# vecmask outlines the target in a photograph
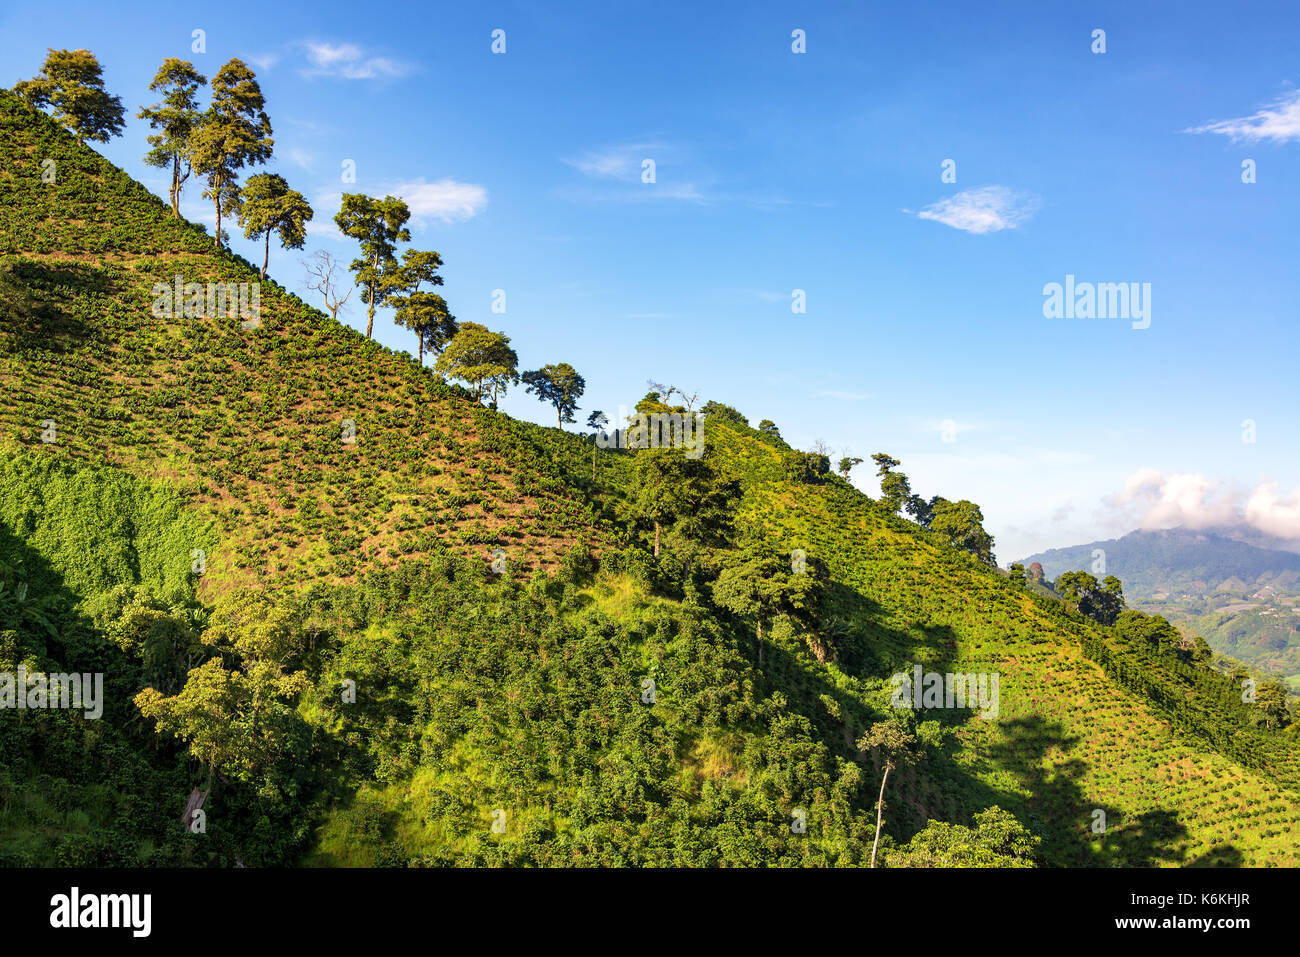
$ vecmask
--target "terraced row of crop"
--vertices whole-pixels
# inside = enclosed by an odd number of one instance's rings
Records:
[[[32,310],[0,330],[0,442],[174,478],[195,502],[219,519],[224,538],[210,565],[211,580],[308,580],[447,548],[485,556],[499,546],[523,567],[549,567],[570,544],[585,538],[598,545],[613,534],[560,477],[520,424],[483,408],[412,363],[329,319],[268,279],[261,283],[261,329],[243,329],[239,317],[158,319],[151,314],[154,283],[256,282],[256,275],[241,257],[213,250],[203,230],[170,216],[165,204],[111,165],[6,95],[0,101],[0,249]],[[55,182],[41,182],[42,161],[55,159]]]
[[[1147,702],[1118,687],[1084,652],[1082,635],[1109,642],[1096,628],[1059,617],[976,561],[936,542],[925,532],[884,516],[879,507],[834,478],[819,486],[793,486],[779,479],[780,450],[717,428],[710,435],[747,484],[745,518],[788,549],[800,548],[829,560],[832,579],[846,586],[840,612],[851,624],[837,661],[822,666],[833,683],[869,700],[880,698],[880,678],[920,663],[930,670],[958,672],[984,667],[1000,675],[1000,712],[993,722],[972,716],[949,720],[960,745],[952,755],[905,778],[909,799],[924,815],[955,820],[993,802],[1045,827],[1047,857],[1059,864],[1114,863],[1292,865],[1300,860],[1300,804],[1294,791],[1276,782],[1294,780],[1295,751],[1277,751],[1265,777],[1214,753],[1206,753]],[[1105,835],[1091,832],[1097,809],[1106,812]],[[819,667],[810,654],[791,645],[809,668]]]

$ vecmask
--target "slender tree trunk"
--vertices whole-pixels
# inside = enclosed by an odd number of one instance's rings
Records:
[[[173,217],[179,217],[178,202],[180,187],[180,159],[179,155],[173,155],[173,177],[171,193],[171,197],[172,213]]]
[[[883,796],[890,768],[887,760],[885,766],[885,771],[882,781],[877,807],[877,822],[870,864],[871,869],[875,867],[879,837],[882,825],[883,803]]]
[[[654,531],[655,535],[654,542],[654,548],[653,553],[655,557],[659,557],[660,553],[660,534],[661,528],[660,524],[657,520],[654,524]]]
[[[214,240],[214,246],[220,248],[221,244],[220,240],[221,234],[221,210],[220,195],[219,192],[214,198],[214,204],[216,212],[216,224]]]
[[[763,625],[761,619],[757,623],[757,663],[761,668],[763,661]]]
[[[367,339],[371,338],[372,332],[374,313],[375,312],[374,305],[375,283],[371,282],[369,289],[371,294],[367,312],[368,320],[366,334]]]
[[[375,295],[377,283],[373,280],[370,285],[370,301],[368,305],[368,320],[366,334],[367,340],[372,337],[373,320],[375,309]],[[377,271],[377,253],[372,260],[372,268]]]
[[[266,235],[264,257],[264,263],[259,278],[264,280],[269,263],[269,238],[271,229],[267,228]]]
[[[419,364],[423,369],[423,364],[424,344],[422,332],[417,329],[418,343],[418,360]]]
[[[562,431],[563,427],[563,421],[561,413],[557,406],[557,424]]]

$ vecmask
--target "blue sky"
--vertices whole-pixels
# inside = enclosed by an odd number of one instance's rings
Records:
[[[588,380],[584,411],[634,405],[652,377],[775,421],[792,445],[893,453],[919,493],[978,501],[1003,561],[1148,525],[1246,524],[1300,543],[1300,426],[1297,422],[1300,268],[1300,62],[1294,52],[1300,13],[1288,4],[771,4],[336,4],[107,5],[11,3],[0,17],[0,83],[34,75],[48,47],[91,48],[104,65],[107,86],[133,111],[154,100],[146,88],[164,56],[187,58],[209,76],[234,55],[258,72],[277,140],[272,163],[317,209],[306,251],[272,251],[271,274],[298,289],[303,254],[320,247],[350,258],[354,247],[331,229],[341,191],[403,195],[415,211],[413,245],[443,254],[444,294],[457,317],[506,331],[526,368],[567,360]],[[1044,285],[1076,281],[1151,284],[1149,328],[1118,318],[1045,318]],[[165,196],[164,177],[142,163],[148,126],[135,119],[101,152]],[[506,412],[549,424],[554,414],[518,388],[502,402]],[[398,349],[414,345],[381,311],[376,338]],[[210,205],[188,184],[184,211],[211,229]],[[234,230],[233,247],[255,260],[261,249]],[[870,495],[878,488],[867,464],[853,478]],[[353,301],[342,318],[364,329],[364,308]],[[356,185],[341,183],[343,161],[356,161]],[[491,312],[494,289],[506,291],[506,313]],[[1256,183],[1242,183],[1243,160],[1256,161]],[[655,160],[655,183],[642,183],[642,160]],[[805,291],[806,313],[791,312],[793,290]],[[491,52],[494,29],[505,30],[505,54]],[[792,52],[793,30],[805,31],[806,53]],[[944,160],[955,161],[956,182],[942,181]],[[197,29],[205,31],[206,53],[191,52]],[[1105,30],[1105,53],[1092,52],[1096,29]]]

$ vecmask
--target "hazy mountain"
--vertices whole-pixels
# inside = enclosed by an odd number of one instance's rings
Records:
[[[1120,538],[1042,552],[1023,559],[1024,564],[1040,561],[1048,580],[1072,569],[1117,576],[1123,583],[1128,605],[1144,611],[1161,614],[1182,628],[1202,635],[1216,651],[1288,677],[1293,687],[1300,687],[1300,554],[1261,546],[1240,540],[1241,530],[1175,530],[1135,531]]]

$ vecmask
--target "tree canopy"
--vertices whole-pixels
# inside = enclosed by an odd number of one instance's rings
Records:
[[[523,373],[522,380],[528,392],[536,394],[539,399],[553,405],[557,411],[557,425],[562,428],[565,422],[575,422],[573,414],[585,389],[585,380],[568,362],[543,366],[539,369]]]
[[[334,219],[341,232],[359,242],[362,254],[350,266],[367,307],[366,338],[372,338],[374,311],[392,296],[401,294],[404,278],[396,254],[396,243],[410,241],[410,234],[406,224],[410,217],[410,209],[404,201],[389,195],[382,200],[359,194],[343,194],[340,211]]]
[[[435,363],[435,370],[451,378],[462,380],[473,387],[475,398],[481,402],[485,395],[491,394],[493,407],[509,385],[519,381],[517,353],[509,345],[510,339],[502,333],[492,331],[477,323],[467,322],[462,324]]]
[[[123,132],[125,112],[120,98],[106,92],[102,75],[102,68],[97,59],[88,49],[56,50],[50,48],[40,73],[32,79],[18,82],[13,90],[31,105],[38,108],[49,107],[54,120],[75,135],[79,144],[86,141],[105,142]]]
[[[157,168],[171,167],[171,181],[169,193],[173,216],[179,216],[179,199],[184,182],[191,176],[189,138],[201,119],[197,92],[208,80],[195,69],[192,63],[176,58],[166,58],[148,89],[162,95],[162,100],[150,107],[140,107],[138,118],[147,120],[156,131],[147,138],[151,148],[144,158],[145,162]]]
[[[423,357],[426,347],[439,356],[459,329],[456,318],[451,314],[442,295],[420,289],[423,284],[434,286],[443,285],[443,278],[438,271],[444,264],[438,252],[409,249],[404,251],[400,268],[393,274],[391,303],[395,306],[394,321],[399,325],[412,330],[417,336],[417,360],[423,367]]]
[[[285,249],[302,249],[306,236],[306,224],[314,215],[312,208],[300,192],[289,188],[287,181],[280,174],[263,174],[251,176],[241,191],[241,199],[238,215],[246,237],[265,236],[264,259],[259,276],[264,279],[269,261],[269,242],[271,234],[275,231]]]
[[[237,210],[240,198],[237,182],[240,170],[247,166],[263,164],[270,158],[274,142],[262,92],[254,74],[241,60],[234,58],[223,65],[213,78],[211,84],[212,102],[191,132],[189,139],[189,161],[195,172],[206,177],[207,187],[203,195],[213,201],[216,219],[214,245],[221,246],[223,210]]]

